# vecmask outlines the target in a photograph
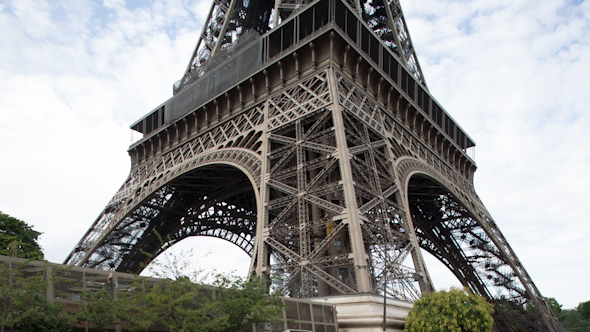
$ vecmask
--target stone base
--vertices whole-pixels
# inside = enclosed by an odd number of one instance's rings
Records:
[[[362,295],[348,295],[309,299],[314,302],[334,305],[337,312],[337,319],[340,332],[383,332],[383,297],[369,294]],[[386,305],[386,322],[387,332],[402,332],[405,324],[405,319],[409,311],[413,307],[413,303],[387,298]]]

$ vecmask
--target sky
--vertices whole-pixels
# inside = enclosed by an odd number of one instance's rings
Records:
[[[586,196],[590,182],[590,2],[547,0],[400,0],[410,33],[429,90],[476,143],[475,160],[478,166],[474,182],[478,194],[542,294],[556,299],[568,309],[590,299],[590,219],[586,213],[590,200]],[[173,95],[172,84],[180,79],[188,63],[212,1],[208,0],[128,1],[120,0],[0,0],[0,211],[25,221],[44,234],[39,238],[47,260],[61,264],[129,174],[130,125]],[[202,237],[184,240],[172,249],[178,254],[193,249],[195,264],[204,269],[246,274],[249,263],[247,254],[225,241]],[[426,257],[428,268],[437,289],[458,283],[455,278],[431,257]]]

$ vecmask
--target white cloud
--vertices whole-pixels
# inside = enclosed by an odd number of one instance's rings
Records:
[[[61,262],[85,232],[129,173],[129,159],[126,152],[129,142],[129,125],[171,96],[172,83],[180,77],[191,53],[202,22],[191,21],[191,12],[179,13],[158,25],[153,24],[149,8],[139,8],[132,11],[114,5],[114,12],[103,25],[94,25],[93,11],[101,7],[96,2],[60,2],[60,6],[47,2],[32,5],[26,2],[9,3],[0,13],[0,43],[9,46],[0,56],[0,153],[2,160],[0,210],[31,223],[42,233],[41,243],[49,260]],[[65,18],[74,15],[75,21],[60,20],[60,10]],[[175,19],[182,20],[182,30],[175,27]]]

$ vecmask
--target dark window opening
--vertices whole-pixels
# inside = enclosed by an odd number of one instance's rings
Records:
[[[315,17],[314,24],[314,31],[317,30],[328,23],[329,19],[329,1],[324,1],[317,3],[315,7],[314,8],[314,19]]]
[[[466,148],[465,143],[465,135],[462,131],[458,129],[457,132],[457,142],[459,146],[463,149],[465,149]]]
[[[434,105],[434,109],[435,111],[433,115],[433,119],[435,120],[439,127],[443,128],[443,112],[439,105],[435,104]]]
[[[426,92],[420,87],[418,87],[418,105],[424,110],[426,114],[430,114],[430,98]]]
[[[385,48],[382,48],[382,55],[383,53],[382,60],[382,68],[385,73],[389,75],[390,62],[391,60],[389,55],[387,51],[385,51]]]
[[[157,129],[164,124],[164,115],[165,107],[163,106],[150,114],[145,118],[131,128],[133,130],[140,132],[144,134],[144,136],[149,134]]]
[[[443,112],[439,105],[437,104],[433,101],[431,117],[442,129],[443,125],[442,118]]]
[[[346,32],[347,34],[356,44],[357,40],[357,27],[358,21],[357,19],[351,11],[347,10],[346,13],[346,27],[347,25]]]
[[[361,49],[367,54],[369,54],[370,34],[369,30],[366,27],[362,26],[361,27]]]
[[[348,13],[348,12],[344,4],[340,1],[336,1],[336,8],[335,13],[336,11],[335,20],[336,24],[341,30],[346,32],[346,17]]]
[[[445,132],[453,139],[454,139],[455,125],[453,121],[448,117],[446,117],[445,120]]]
[[[274,31],[276,32],[270,34],[268,38],[269,56],[271,58],[280,53],[281,49],[280,47],[281,45],[281,31]]]
[[[145,134],[149,134],[153,129],[153,114],[149,116],[148,116],[146,120],[145,119],[146,125],[146,130]]]
[[[370,51],[369,54],[372,60],[377,64],[379,64],[379,48],[380,44],[378,40],[371,33],[370,35],[370,43],[369,47]]]
[[[292,20],[286,24],[281,28],[282,34],[282,50],[284,50],[290,47],[294,42],[294,21]]]
[[[311,34],[313,30],[312,31],[313,23],[313,10],[309,9],[300,14],[299,19],[299,38],[302,39]]]
[[[404,70],[403,72],[402,70],[402,90],[403,90],[409,95],[411,99],[414,99],[414,85],[415,83],[413,77],[408,73]]]
[[[389,75],[393,80],[396,83],[398,83],[398,62],[394,58],[390,57],[390,66]]]

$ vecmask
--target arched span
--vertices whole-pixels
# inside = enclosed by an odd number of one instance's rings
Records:
[[[251,255],[255,239],[256,217],[259,198],[258,190],[260,183],[260,157],[252,152],[241,149],[223,149],[201,155],[171,169],[155,174],[141,182],[132,196],[111,211],[105,210],[100,218],[110,217],[112,227],[96,244],[93,249],[87,250],[84,261],[76,264],[90,267],[112,269],[119,271],[138,273],[155,257],[174,244],[187,237],[201,235],[217,237],[232,242]]]
[[[504,238],[488,215],[479,211],[469,198],[455,186],[425,164],[415,159],[407,158],[397,163],[398,174],[405,185],[406,197],[410,215],[420,247],[427,251],[448,267],[451,271],[464,286],[494,302],[507,301],[516,307],[522,307],[526,303],[537,303],[536,287],[519,268],[520,264]],[[512,321],[516,317],[505,317],[509,311],[496,310],[497,329],[503,330],[501,323]]]

